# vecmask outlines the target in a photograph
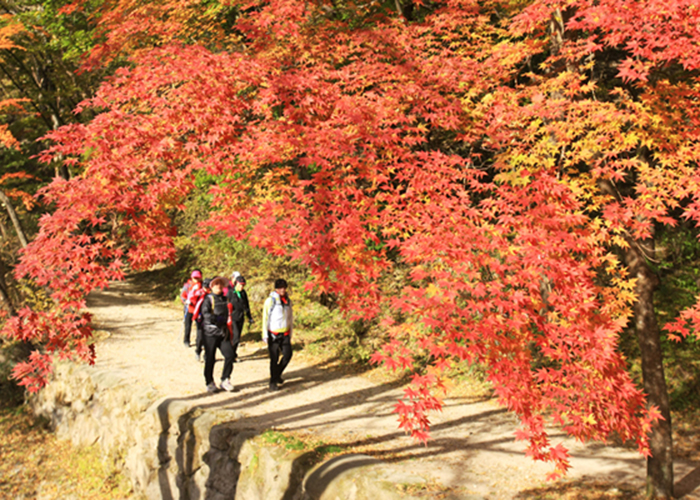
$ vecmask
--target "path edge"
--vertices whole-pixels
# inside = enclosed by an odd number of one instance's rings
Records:
[[[362,500],[427,498],[419,493],[428,482],[423,477],[400,471],[391,465],[365,455],[345,454],[322,460],[308,451],[292,450],[267,442],[260,431],[241,427],[239,411],[225,409],[202,408],[200,397],[166,397],[150,386],[136,384],[125,373],[67,361],[55,362],[52,376],[44,389],[28,397],[28,403],[36,415],[47,419],[58,438],[70,440],[77,447],[97,445],[101,451],[103,460],[130,479],[135,498],[198,500],[325,500],[332,499]],[[406,491],[419,492],[417,497]]]

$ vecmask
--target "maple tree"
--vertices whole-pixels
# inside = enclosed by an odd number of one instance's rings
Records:
[[[13,279],[13,270],[20,249],[27,246],[42,207],[35,210],[35,200],[27,193],[33,193],[55,174],[68,178],[71,172],[59,161],[47,167],[34,159],[45,143],[39,140],[47,131],[83,118],[73,113],[75,105],[92,93],[90,86],[100,78],[101,72],[78,75],[75,72],[80,54],[90,46],[80,41],[90,40],[84,18],[75,15],[56,18],[56,4],[51,0],[21,0],[3,5],[3,14],[0,18],[0,141],[4,147],[0,149],[0,200],[4,209],[0,215],[0,292],[4,308],[13,315],[17,305],[24,301],[35,303],[42,302],[42,290],[34,289],[28,282],[20,283]]]
[[[211,214],[202,233],[221,232],[304,263],[313,275],[307,287],[336,296],[349,317],[381,318],[392,339],[373,359],[390,367],[412,369],[420,356],[428,359],[428,369],[417,373],[397,409],[401,426],[422,440],[428,437],[430,411],[440,408],[443,370],[456,362],[483,363],[499,400],[519,416],[528,456],[554,463],[553,478],[568,470],[568,451],[549,440],[546,426],[553,421],[575,438],[604,440],[613,433],[636,442],[649,460],[649,496],[672,496],[670,421],[653,306],[654,277],[648,264],[656,225],[675,225],[680,216],[698,223],[698,9],[693,0],[470,1],[370,3],[273,0],[223,3],[208,11],[200,2],[105,2],[99,42],[85,62],[90,68],[115,58],[129,58],[81,108],[99,113],[87,124],[65,126],[48,135],[56,144],[43,155],[47,161],[60,155],[81,174],[70,180],[57,179],[40,194],[55,210],[43,217],[40,232],[24,253],[18,272],[53,290],[54,307],[44,314],[25,308],[7,323],[6,335],[44,341],[48,347],[15,370],[31,390],[42,386],[53,352],[91,359],[89,317],[82,311],[87,292],[122,277],[126,265],[138,270],[174,257],[172,212],[181,209],[198,169],[217,177]],[[619,334],[634,317],[640,341],[648,406],[643,392],[633,384],[617,347]],[[409,282],[394,295],[383,293],[381,279],[398,268],[410,268]],[[700,305],[684,313],[671,330],[686,336],[700,324]],[[207,12],[199,26],[196,13]]]
[[[57,11],[61,3],[51,0],[23,0],[5,5],[2,24],[16,29],[8,39],[10,43],[0,47],[0,91],[6,99],[23,99],[25,112],[12,117],[12,132],[22,146],[16,153],[3,155],[3,166],[30,172],[40,179],[51,179],[51,169],[32,160],[45,145],[39,140],[46,132],[62,125],[91,118],[74,114],[74,110],[78,103],[93,93],[104,72],[100,71],[76,73],[83,52],[91,47],[91,27],[89,21],[78,13],[68,16],[58,16]],[[52,166],[57,174],[67,179],[70,174],[65,166],[58,162]]]
[[[13,129],[10,124],[16,121],[18,117],[27,112],[23,109],[28,105],[28,100],[21,96],[7,92],[3,84],[3,97],[0,101],[0,114],[3,123],[0,123],[0,151],[3,158],[2,167],[3,173],[0,177],[0,200],[14,228],[20,246],[26,247],[28,243],[23,224],[15,208],[15,200],[20,200],[27,210],[31,210],[35,203],[33,198],[25,189],[27,182],[33,182],[35,177],[24,172],[7,165],[7,160],[20,151],[23,137],[17,138]],[[0,52],[5,53],[22,49],[15,40],[26,32],[26,27],[9,14],[0,15]],[[5,310],[11,314],[15,313],[14,305],[15,299],[6,279],[12,266],[5,261],[4,255],[0,259],[0,295]],[[0,230],[4,249],[14,246],[4,222],[0,218]],[[0,65],[6,64],[4,58],[0,58]]]

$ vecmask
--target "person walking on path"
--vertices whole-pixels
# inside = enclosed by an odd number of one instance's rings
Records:
[[[202,289],[202,273],[198,269],[191,272],[190,284],[186,291],[184,286],[181,298],[184,296],[185,311],[184,324],[184,337],[183,341],[186,348],[190,347],[191,334],[193,315],[196,305],[197,299],[198,299]]]
[[[252,324],[252,317],[248,297],[245,289],[246,281],[244,277],[238,274],[232,282],[228,292],[227,300],[229,304],[232,337],[231,338],[234,354],[234,361],[239,361],[237,351],[240,341],[242,335],[245,317],[247,316],[249,324]]]
[[[228,296],[229,291],[234,288],[236,280],[237,277],[241,276],[241,273],[237,271],[234,271],[228,281],[228,285],[224,290],[227,296]]]
[[[282,375],[292,356],[291,338],[293,327],[293,319],[292,304],[287,292],[288,283],[283,279],[277,279],[274,284],[274,290],[266,300],[263,307],[262,333],[263,341],[267,343],[270,359],[270,390],[275,391],[279,390],[279,385],[283,383]]]
[[[203,279],[202,293],[197,301],[193,315],[193,320],[196,325],[196,334],[195,357],[198,362],[204,362],[204,358],[202,354],[204,346],[203,339],[203,318],[201,309],[205,298],[211,292],[210,285],[211,279]]]
[[[224,278],[216,277],[210,283],[211,292],[204,300],[202,307],[205,357],[204,374],[207,392],[217,392],[217,387],[214,382],[213,373],[217,347],[224,356],[224,363],[221,378],[221,389],[231,392],[235,389],[230,380],[233,368],[234,351],[230,341],[230,336],[228,326],[229,316],[229,310],[226,298],[223,294]]]
[[[180,295],[180,299],[183,306],[183,328],[184,326],[184,319],[188,311],[187,299],[192,282],[191,278],[188,278],[181,288]]]

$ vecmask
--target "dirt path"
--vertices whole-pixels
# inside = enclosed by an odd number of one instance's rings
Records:
[[[128,283],[115,283],[110,290],[91,294],[89,304],[96,327],[110,334],[97,344],[97,366],[121,370],[137,384],[150,384],[165,396],[172,396],[202,407],[233,408],[243,413],[246,427],[295,431],[313,435],[314,439],[329,444],[357,447],[466,495],[471,494],[497,499],[516,498],[520,491],[543,485],[551,466],[535,463],[525,457],[522,444],[514,442],[515,419],[491,401],[476,401],[465,398],[448,399],[443,412],[434,416],[432,438],[426,447],[399,432],[392,409],[402,390],[394,383],[376,383],[364,376],[347,375],[329,367],[304,364],[297,355],[285,373],[286,382],[280,392],[268,392],[268,362],[263,342],[247,342],[238,349],[243,361],[235,364],[232,379],[238,391],[209,395],[204,391],[203,366],[194,359],[194,348],[187,349],[182,346],[182,318],[175,308],[151,304],[145,296],[134,293]],[[563,441],[572,454],[572,468],[567,479],[593,478],[643,488],[646,464],[634,450],[597,444],[583,445],[555,434],[553,442]],[[676,467],[676,477],[686,493],[700,484],[700,469],[694,470],[697,464],[679,463]],[[216,362],[215,379],[219,383],[221,363]],[[685,498],[700,498],[700,487]]]

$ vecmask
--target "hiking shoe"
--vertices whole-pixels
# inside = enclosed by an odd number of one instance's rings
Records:
[[[217,386],[213,383],[211,383],[206,386],[207,392],[212,393],[214,393],[218,391],[218,390]]]
[[[222,389],[228,392],[232,392],[234,391],[234,387],[229,380],[230,379],[226,379],[222,381],[221,385],[221,389]]]
[[[189,349],[190,347],[190,343],[188,342],[184,342],[183,344],[186,349]]]
[[[278,387],[277,383],[273,382],[271,382],[269,386],[269,390],[272,391],[279,391],[279,387]]]
[[[201,353],[196,353],[195,351],[195,358],[197,362],[201,362],[202,361],[202,357]]]
[[[276,382],[276,383],[280,385],[284,384],[284,379],[283,379],[280,377],[279,377]]]

